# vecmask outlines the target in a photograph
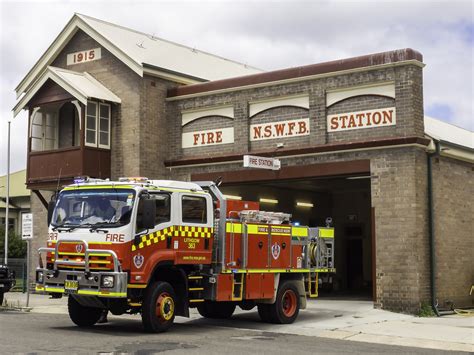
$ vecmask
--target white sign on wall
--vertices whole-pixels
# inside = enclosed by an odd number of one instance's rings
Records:
[[[283,138],[288,138],[302,136],[310,134],[310,125],[309,118],[299,119],[275,122],[260,124],[255,124],[250,126],[250,141],[254,141],[270,139]]]
[[[279,159],[264,157],[247,155],[243,155],[243,166],[245,167],[265,169],[274,170],[279,170],[281,166],[280,160]]]
[[[77,52],[71,53],[67,55],[67,64],[68,66],[86,62],[88,62],[101,59],[101,48],[93,48],[95,49],[91,49]]]
[[[33,237],[33,214],[31,213],[26,213],[22,215],[22,238],[23,240],[32,239]]]
[[[327,116],[327,131],[330,132],[342,131],[358,129],[371,128],[396,125],[396,111],[394,106],[389,108],[377,109],[373,110],[336,114]]]
[[[229,128],[224,128],[208,130],[190,132],[186,132],[182,134],[182,148],[189,148],[205,146],[210,146],[224,144],[234,143],[234,127],[227,127]]]

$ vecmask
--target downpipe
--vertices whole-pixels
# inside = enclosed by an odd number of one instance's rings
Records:
[[[432,159],[435,157],[439,157],[440,153],[440,148],[439,143],[433,140],[435,147],[435,152],[427,152],[427,169],[428,191],[428,208],[429,230],[430,263],[430,282],[431,304],[432,308],[435,313],[437,317],[440,317],[440,313],[438,309],[438,303],[436,299],[436,264],[435,241],[434,213],[433,198],[433,178]]]

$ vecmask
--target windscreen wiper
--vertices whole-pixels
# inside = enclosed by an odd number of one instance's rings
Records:
[[[67,232],[71,232],[81,226],[79,225],[73,225],[64,223],[52,227],[53,232],[54,231],[58,231],[63,232],[63,231]]]

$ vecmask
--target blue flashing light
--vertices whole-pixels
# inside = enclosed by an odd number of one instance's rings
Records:
[[[294,222],[293,225],[296,226],[300,226],[300,222]]]
[[[80,177],[74,177],[74,181],[73,179],[74,184],[78,184],[82,183],[87,182],[88,178],[89,177],[78,176]]]

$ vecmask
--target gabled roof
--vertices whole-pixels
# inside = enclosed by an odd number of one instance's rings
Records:
[[[45,68],[51,64],[56,57],[78,30],[82,30],[133,70],[140,76],[147,73],[170,78],[183,83],[192,83],[210,80],[216,80],[262,72],[261,70],[233,61],[201,51],[165,40],[140,32],[80,14],[75,14],[47,50],[15,89],[18,97],[28,89]]]
[[[86,72],[82,73],[49,66],[23,97],[18,101],[13,110],[15,116],[22,110],[41,87],[50,79],[60,86],[85,105],[89,98],[93,98],[121,104],[121,99],[114,94],[97,80],[87,73]]]

